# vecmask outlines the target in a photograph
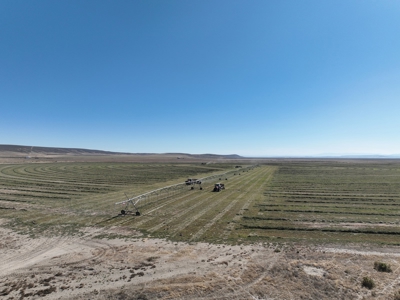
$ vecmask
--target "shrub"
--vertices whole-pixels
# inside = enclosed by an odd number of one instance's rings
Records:
[[[394,293],[394,295],[393,299],[396,300],[400,300],[400,290],[398,290],[398,291]]]
[[[375,284],[372,278],[368,277],[364,277],[362,281],[362,286],[367,288],[369,289],[373,289],[375,286]]]
[[[380,272],[392,272],[391,266],[388,264],[381,262],[374,262],[374,269]]]

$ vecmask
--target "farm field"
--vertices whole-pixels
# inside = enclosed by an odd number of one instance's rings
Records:
[[[389,162],[356,164],[319,162],[303,164],[286,164],[279,166],[272,179],[264,190],[264,196],[261,201],[257,201],[244,215],[241,224],[242,228],[247,228],[246,233],[264,238],[301,239],[316,243],[333,242],[345,243],[352,242],[365,242],[400,245],[400,170],[398,164]]]
[[[0,164],[0,252],[0,295],[6,299],[45,297],[49,299],[113,299],[118,295],[119,299],[313,299],[395,299],[395,293],[400,290],[400,256],[397,251],[400,240],[400,161],[269,160],[259,160],[257,164],[216,162],[208,164],[196,163],[79,162]],[[180,185],[171,189],[151,193],[136,205],[142,215],[119,213],[126,206],[113,204],[166,186],[182,183],[188,178],[205,178],[201,187]],[[391,263],[392,273],[380,273],[373,268],[376,261]],[[372,291],[361,285],[364,276],[374,278],[376,286]],[[223,182],[227,188],[219,192],[212,192],[214,182]],[[285,283],[286,291],[280,288]]]
[[[0,209],[4,217],[9,217],[13,219],[12,226],[33,235],[37,232],[51,234],[63,234],[70,230],[79,230],[79,228],[96,224],[108,226],[106,220],[118,216],[121,207],[115,207],[114,202],[126,200],[126,195],[136,195],[165,186],[182,182],[187,178],[194,175],[200,177],[204,174],[222,173],[233,166],[212,164],[212,166],[175,164],[99,163],[52,163],[42,164],[0,165]],[[164,198],[171,195],[155,195],[152,200],[162,202]],[[173,194],[186,192],[189,188],[185,190],[178,190]]]

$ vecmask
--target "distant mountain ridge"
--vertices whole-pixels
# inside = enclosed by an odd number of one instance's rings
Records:
[[[0,145],[0,152],[6,151],[9,152],[15,152],[23,154],[37,153],[44,154],[104,154],[102,155],[109,154],[130,154],[128,153],[122,153],[106,151],[89,149],[73,148],[49,147],[33,146],[11,145]]]
[[[314,157],[327,158],[350,158],[369,159],[390,158],[400,158],[400,154],[321,154]]]
[[[219,159],[217,158],[232,159],[241,159],[245,158],[241,156],[236,154],[229,154],[225,155],[215,154],[196,154],[178,153],[164,153],[167,155],[174,155],[178,157],[181,156],[186,156],[202,158]]]
[[[77,148],[48,147],[15,145],[10,145],[0,144],[0,152],[14,153],[27,156],[40,154],[45,155],[158,155],[160,154],[173,156],[177,156],[177,158],[191,157],[194,158],[200,158],[207,159],[205,158],[216,159],[220,158],[227,159],[237,159],[244,158],[236,154],[223,155],[215,154],[199,154],[177,153],[138,153],[116,152],[100,150]]]

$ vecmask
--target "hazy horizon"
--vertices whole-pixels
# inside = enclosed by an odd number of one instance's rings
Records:
[[[246,158],[311,158],[391,158],[395,159],[400,158],[400,154],[393,153],[385,155],[377,153],[317,153],[319,154],[307,155],[276,155],[254,156],[238,155],[240,156]],[[59,149],[83,150],[94,151],[111,152],[125,154],[145,154],[156,155],[160,154],[181,155],[214,155],[218,156],[219,155],[224,156],[237,155],[239,154],[235,153],[213,153],[209,152],[199,153],[170,152],[163,152],[165,153],[157,152],[116,152],[106,149],[80,148],[82,147],[71,148],[65,147],[48,146],[44,147],[36,145],[35,146],[29,145],[18,145],[0,144],[0,151],[3,150],[1,146],[22,147],[27,148],[22,152],[27,154],[29,152],[33,155],[38,152],[37,148],[47,148],[58,150]],[[42,152],[43,149],[40,149],[39,152]]]
[[[43,0],[33,1],[0,1],[0,67],[0,128],[0,143],[5,144],[94,149],[119,152],[144,153],[200,153],[233,154],[249,157],[286,156],[316,156],[326,153],[368,155],[397,155],[400,151],[399,127],[400,95],[400,2],[392,1],[243,1],[199,1],[111,1]]]

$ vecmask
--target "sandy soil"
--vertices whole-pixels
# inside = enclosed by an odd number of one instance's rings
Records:
[[[105,231],[100,228],[88,228],[79,236],[30,238],[16,233],[4,227],[6,220],[0,220],[0,299],[7,299],[219,299],[394,299],[394,293],[400,289],[400,253],[397,248],[337,247],[316,247],[302,245],[269,243],[250,245],[215,245],[203,243],[177,243],[158,239],[142,238],[138,233],[126,228],[112,228]],[[378,272],[373,268],[375,260],[390,263],[393,272],[389,273]],[[361,283],[364,276],[372,277],[377,286],[372,290],[362,287]],[[114,233],[127,237],[123,239],[100,239],[95,236]]]

